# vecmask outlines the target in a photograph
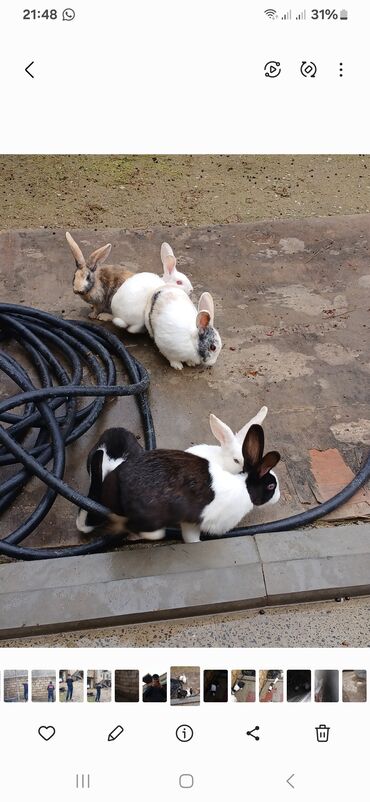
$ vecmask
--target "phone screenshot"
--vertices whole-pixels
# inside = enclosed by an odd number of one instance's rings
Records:
[[[367,101],[369,6],[359,0],[340,6],[200,2],[76,0],[71,7],[55,4],[25,8],[17,0],[2,7],[0,166],[0,698],[1,793],[6,799],[63,802],[150,798],[162,802],[224,802],[225,798],[307,802],[366,798],[370,609],[370,143]]]

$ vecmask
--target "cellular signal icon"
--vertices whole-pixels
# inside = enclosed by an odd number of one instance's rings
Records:
[[[278,17],[277,11],[273,9],[268,9],[264,11],[265,15],[271,19],[277,19]]]
[[[301,11],[296,17],[296,20],[306,20],[306,10]]]
[[[292,12],[293,11],[289,10],[280,18],[283,20],[291,20],[292,18]]]

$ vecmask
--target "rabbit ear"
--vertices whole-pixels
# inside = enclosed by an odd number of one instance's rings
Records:
[[[261,477],[268,473],[272,469],[275,467],[280,460],[280,455],[278,451],[273,451],[267,453],[263,458],[260,466],[258,470],[258,475]]]
[[[168,243],[164,242],[161,247],[161,259],[163,267],[164,274],[170,275],[175,269],[176,265],[176,259],[174,255],[173,251],[171,247]]]
[[[103,246],[92,252],[88,259],[88,266],[93,272],[99,264],[104,262],[108,256],[111,250],[112,246],[109,242],[107,245]]]
[[[81,268],[86,266],[86,262],[81,250],[69,232],[66,232],[66,239],[68,243],[74,257],[77,267]]]
[[[232,430],[223,422],[214,415],[215,414],[210,414],[209,421],[211,430],[215,438],[218,440],[221,445],[226,445],[234,441],[234,436]]]
[[[254,424],[262,424],[267,414],[268,410],[267,406],[263,406],[256,415],[237,432],[235,436],[240,444],[242,444],[247,433],[250,427]]]
[[[245,467],[255,468],[261,464],[263,456],[264,444],[264,435],[262,427],[257,424],[253,424],[249,429],[245,437],[242,448]]]
[[[198,307],[198,312],[208,311],[211,326],[213,325],[214,319],[214,304],[212,296],[209,292],[203,292],[199,300]]]
[[[211,318],[209,312],[205,310],[202,310],[198,312],[196,319],[196,325],[198,329],[203,329],[207,328],[210,324]]]

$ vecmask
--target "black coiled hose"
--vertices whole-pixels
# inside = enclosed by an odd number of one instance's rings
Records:
[[[41,385],[41,389],[36,388],[27,370],[8,352],[0,349],[0,368],[21,391],[0,403],[0,422],[10,424],[6,429],[0,425],[0,471],[2,466],[23,465],[22,469],[0,484],[0,516],[7,510],[34,474],[46,484],[45,494],[30,517],[0,542],[0,553],[9,557],[32,560],[87,554],[102,550],[114,542],[112,538],[100,537],[82,545],[51,549],[38,549],[21,546],[22,541],[35,530],[48,513],[58,493],[76,505],[103,514],[108,512],[105,508],[75,491],[63,481],[65,465],[65,447],[78,439],[95,423],[108,397],[134,395],[137,402],[143,425],[146,449],[156,447],[154,428],[146,391],[149,385],[149,375],[145,368],[130,355],[120,340],[106,329],[78,321],[63,320],[39,310],[10,304],[0,304],[0,344],[10,340],[24,351]],[[122,363],[131,383],[127,385],[117,385],[114,357]],[[39,430],[33,447],[25,449],[22,444],[32,429]],[[95,384],[87,385],[82,384],[84,367],[95,380]],[[80,397],[93,397],[93,401],[79,410],[76,401]],[[24,410],[19,414],[9,411],[21,406]],[[45,467],[51,460],[52,464],[50,471]]]
[[[80,494],[63,481],[65,462],[65,447],[74,442],[95,423],[108,397],[133,395],[138,405],[143,426],[146,449],[156,448],[155,433],[147,393],[149,382],[148,372],[127,350],[120,340],[104,328],[82,322],[63,320],[39,310],[11,304],[0,304],[0,344],[10,340],[16,343],[26,354],[42,388],[36,388],[26,369],[8,352],[0,349],[0,369],[19,387],[20,392],[0,404],[0,466],[22,465],[22,469],[0,484],[0,516],[7,510],[33,475],[41,479],[47,488],[43,497],[31,515],[16,530],[0,541],[0,553],[9,557],[30,560],[88,554],[103,550],[117,541],[113,538],[99,537],[86,544],[59,548],[28,548],[20,545],[35,529],[46,516],[58,493],[77,506],[103,515],[108,512],[104,507]],[[331,499],[303,513],[271,522],[232,530],[222,537],[228,538],[263,533],[285,531],[309,524],[332,511],[349,499],[370,478],[370,454],[360,471],[348,485]],[[114,357],[122,363],[131,383],[127,385],[117,385]],[[32,429],[39,430],[32,448],[26,449],[22,444]],[[82,384],[84,366],[95,379],[95,385]],[[79,410],[76,401],[80,397],[92,397],[93,401]],[[179,537],[179,531],[171,528],[167,533],[169,537]],[[9,411],[21,406],[24,410],[19,414]],[[52,464],[50,471],[45,467],[51,460]],[[5,430],[1,423],[9,424]]]

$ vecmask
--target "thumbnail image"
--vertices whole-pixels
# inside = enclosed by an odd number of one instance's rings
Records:
[[[204,702],[228,702],[228,670],[204,670],[203,678],[204,688],[203,694]]]
[[[4,702],[28,702],[29,694],[28,670],[4,670]]]
[[[284,698],[283,670],[260,670],[259,675],[259,702],[283,702]]]
[[[343,670],[342,675],[342,702],[366,702],[367,698],[367,675],[366,670]]]
[[[142,679],[143,684],[142,693],[142,698],[143,702],[167,702],[167,673],[160,674],[156,673],[151,674],[147,672]]]
[[[32,692],[32,702],[56,702],[56,675],[55,671],[39,670],[32,670],[32,676],[31,674],[32,684],[31,688]]]
[[[339,670],[315,670],[315,702],[339,702]]]
[[[87,670],[87,702],[111,702],[111,672],[108,670]]]
[[[256,698],[256,670],[240,669],[231,671],[231,697],[232,701],[243,702],[255,702]]]
[[[349,496],[368,457],[370,337],[366,336],[369,323],[369,155],[238,154],[78,154],[0,155],[0,423],[7,431],[0,449],[0,587],[5,587],[0,608],[0,639],[4,648],[43,646],[60,646],[79,647],[154,647],[327,647],[341,643],[348,628],[348,646],[369,646],[365,630],[343,626],[343,610],[350,608],[364,621],[368,613],[361,577],[342,568],[356,561],[368,527],[370,490],[364,484],[361,497]],[[232,531],[260,527],[255,569],[262,578],[267,565],[283,565],[270,596],[268,582],[245,589],[244,570],[249,570],[251,555]],[[87,676],[57,671],[56,697],[71,703],[85,697]],[[296,523],[304,528],[305,570],[296,574]],[[268,676],[261,695],[278,701],[282,684]],[[162,697],[164,684],[151,673],[148,695]],[[277,520],[295,518],[283,534],[268,532]],[[41,483],[30,467],[29,454],[45,472]],[[232,698],[242,700],[247,691],[227,684]],[[63,575],[63,600],[55,564],[56,552]],[[320,560],[330,561],[330,578],[323,576]],[[17,566],[22,576],[22,594],[12,575]],[[67,570],[68,559],[77,560],[82,571]],[[18,396],[32,383],[25,408]],[[94,512],[85,510],[87,496],[98,504]],[[59,597],[58,607],[34,602]],[[158,459],[161,468],[151,480],[152,463]],[[347,522],[356,521],[354,536],[349,538]],[[220,479],[216,489],[210,478],[214,468]],[[96,700],[95,687],[88,687],[88,701]],[[86,387],[97,387],[97,395],[85,396]],[[204,691],[212,702],[222,692]],[[191,692],[192,679],[177,690]],[[194,658],[174,657],[173,662],[191,662]],[[64,384],[74,385],[66,401]],[[348,581],[355,592],[347,603]],[[92,553],[99,569],[90,571]],[[108,694],[102,684],[100,702]],[[54,395],[46,398],[48,384]]]
[[[170,673],[170,699],[171,705],[200,705],[200,667],[182,667],[176,666],[171,668]]]
[[[115,702],[139,702],[139,670],[115,670]]]
[[[287,702],[311,702],[311,670],[287,670]]]
[[[82,670],[59,670],[59,702],[84,702],[84,676]]]

